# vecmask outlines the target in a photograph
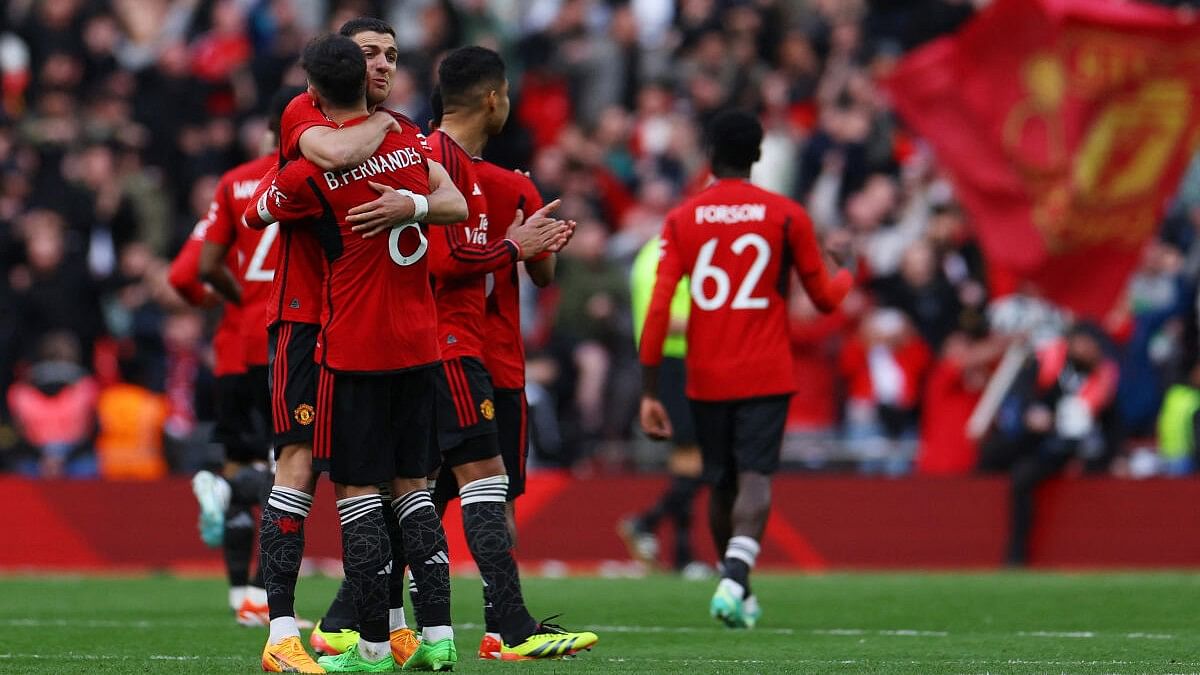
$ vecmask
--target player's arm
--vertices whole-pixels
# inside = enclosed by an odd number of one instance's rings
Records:
[[[236,222],[229,211],[229,184],[224,179],[219,183],[208,214],[209,224],[205,231],[204,242],[200,252],[198,266],[200,278],[209,284],[225,299],[235,304],[241,305],[241,290],[233,274],[225,263],[226,257],[236,239]]]
[[[525,261],[526,271],[534,284],[539,288],[543,288],[554,282],[556,267],[556,251],[547,251]],[[524,206],[535,212],[543,206],[541,198],[535,190],[532,190]],[[569,229],[567,240],[573,235],[575,227],[575,221],[566,221]]]
[[[323,170],[329,171],[353,168],[365,162],[378,148],[389,131],[400,131],[400,127],[392,115],[383,110],[372,114],[365,122],[352,126],[335,129],[327,126],[315,125],[304,130],[299,137],[299,150],[304,157]]]
[[[431,236],[443,238],[439,245],[431,247],[430,264],[431,272],[440,278],[447,279],[477,276],[506,269],[517,261],[530,259],[555,246],[561,246],[567,238],[568,226],[566,222],[554,219],[551,215],[560,205],[560,200],[556,200],[541,208],[527,219],[519,208],[513,222],[507,231],[507,238],[500,240],[494,240],[482,245],[469,243],[461,234],[462,224],[439,227]]]
[[[203,240],[194,236],[188,238],[181,250],[169,266],[167,278],[169,285],[189,304],[193,306],[204,306],[212,302],[212,292],[201,280],[199,276],[199,259],[203,244]]]
[[[258,217],[258,204],[268,190],[274,185],[279,173],[278,165],[273,165],[259,182],[252,197],[249,201],[246,211],[242,215],[248,227],[257,230],[261,230],[272,224]]]
[[[429,178],[429,195],[422,195],[399,190],[371,181],[369,185],[380,193],[380,197],[370,202],[354,207],[348,211],[347,222],[355,224],[351,229],[365,238],[369,238],[387,231],[397,224],[413,221],[435,224],[451,224],[464,221],[469,215],[468,206],[465,198],[453,183],[443,166],[432,160],[428,160]]]
[[[526,270],[535,286],[543,288],[551,284],[555,280],[556,264],[556,254],[552,252],[546,252],[538,256],[525,262]]]
[[[227,300],[237,305],[241,305],[241,290],[232,272],[224,262],[231,246],[206,240],[203,244],[199,257],[199,270],[201,278],[208,283],[222,296]]]
[[[286,224],[293,221],[302,221],[320,215],[322,209],[312,189],[307,183],[312,166],[302,160],[289,163],[283,170],[278,172],[270,183],[265,182],[273,175],[269,172],[259,186],[254,197],[248,202],[242,217],[248,226],[254,229],[263,229],[274,223]]]
[[[821,312],[828,313],[834,311],[853,287],[853,277],[846,269],[839,269],[836,274],[830,276],[826,263],[826,258],[817,241],[811,221],[802,209],[797,208],[791,220],[791,226],[786,230],[787,243],[792,249],[794,263],[806,292],[814,304]]]
[[[676,245],[673,220],[668,219],[662,232],[662,250],[654,285],[643,326],[639,352],[642,365],[643,379],[640,418],[643,429],[648,436],[657,439],[668,439],[672,434],[672,428],[664,406],[659,399],[658,376],[663,354],[663,346],[670,324],[670,305],[680,279],[683,275],[683,261]]]

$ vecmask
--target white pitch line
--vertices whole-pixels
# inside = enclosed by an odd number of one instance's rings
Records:
[[[1096,632],[1088,631],[1019,631],[1017,636],[1029,637],[1066,638],[1081,639],[1088,639],[1097,637]]]
[[[29,628],[135,628],[142,629],[160,627],[191,628],[213,628],[231,625],[227,620],[171,620],[43,619],[0,619],[0,627]],[[773,628],[755,628],[754,633],[773,635],[795,635],[806,634],[837,637],[895,637],[942,638],[954,635],[971,635],[971,631],[952,633],[947,631],[908,629],[823,628],[811,629]],[[725,633],[729,630],[719,625],[700,626],[586,625],[581,628],[600,633],[701,634]],[[1132,640],[1173,640],[1178,637],[1171,633],[1133,632],[1109,634],[1095,631],[1016,631],[1017,637],[1081,639],[1108,638],[1122,638]],[[458,623],[455,627],[465,630],[479,630],[485,626],[475,623]]]
[[[212,656],[152,654],[147,656],[137,655],[86,654],[74,653],[50,654],[9,653],[0,654],[0,659],[68,660],[87,661],[110,660],[132,660],[136,661],[147,660],[182,661],[218,660],[223,661],[252,661],[252,657],[242,656]]]

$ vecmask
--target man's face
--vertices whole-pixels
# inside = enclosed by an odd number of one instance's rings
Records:
[[[366,97],[369,108],[378,105],[387,99],[391,91],[396,70],[398,51],[393,35],[371,31],[362,31],[351,37],[362,49],[367,62],[367,89]]]
[[[509,86],[507,79],[505,79],[500,88],[495,91],[494,98],[494,107],[491,112],[488,122],[488,130],[489,135],[495,135],[500,133],[504,126],[508,118],[510,111]],[[493,96],[489,93],[489,97]]]

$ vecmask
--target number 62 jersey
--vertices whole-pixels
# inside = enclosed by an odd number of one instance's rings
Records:
[[[343,171],[324,171],[305,159],[289,162],[257,201],[246,208],[245,218],[253,228],[277,221],[310,223],[324,255],[324,277],[318,359],[328,369],[341,372],[395,373],[439,362],[436,312],[429,278],[426,225],[416,222],[400,223],[386,232],[364,239],[346,220],[349,209],[380,197],[371,182],[424,195],[429,193],[427,155],[415,134],[390,132],[373,155],[359,167]],[[346,125],[361,123],[365,116]]]
[[[740,179],[721,179],[669,212],[662,231],[660,263],[640,347],[641,362],[648,366],[659,365],[668,326],[670,303],[680,277],[690,274],[691,311],[687,327],[686,392],[690,399],[709,401],[733,400],[792,393],[795,389],[787,317],[787,298],[791,268],[797,269],[806,292],[821,311],[832,312],[851,289],[852,279],[845,269],[830,277],[810,221],[803,208],[783,196],[769,192]]]

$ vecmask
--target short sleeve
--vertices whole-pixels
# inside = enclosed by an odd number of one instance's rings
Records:
[[[300,159],[301,153],[299,145],[300,139],[304,132],[311,128],[318,127],[336,128],[336,125],[323,114],[309,94],[304,92],[294,98],[285,109],[280,121],[281,137],[281,148],[284,158],[290,161]]]

